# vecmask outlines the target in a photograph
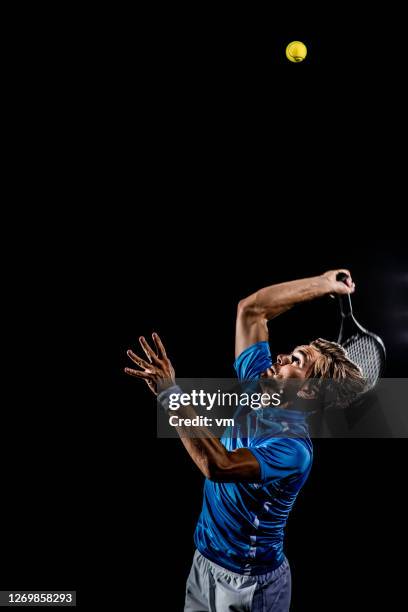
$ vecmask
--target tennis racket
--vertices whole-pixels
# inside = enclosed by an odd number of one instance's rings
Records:
[[[337,342],[343,346],[347,353],[350,359],[360,367],[367,381],[367,385],[366,390],[372,389],[384,371],[386,359],[386,352],[384,344],[381,338],[375,334],[363,328],[353,315],[351,298],[348,293],[347,295],[338,295],[339,304],[341,315],[341,325],[339,335]],[[338,273],[335,280],[344,282],[347,277],[346,273]]]

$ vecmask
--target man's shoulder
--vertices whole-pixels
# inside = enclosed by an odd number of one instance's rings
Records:
[[[310,440],[305,439],[301,438],[289,438],[288,441],[292,444],[293,452],[297,460],[298,465],[302,468],[302,471],[306,470],[312,462],[313,456],[312,446]]]

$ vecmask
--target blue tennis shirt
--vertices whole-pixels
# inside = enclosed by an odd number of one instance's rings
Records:
[[[257,410],[245,409],[248,413],[245,418],[246,425],[244,429],[240,427],[240,419],[235,420],[234,428],[226,431],[221,441],[228,451],[244,447],[249,449],[259,462],[261,476],[258,482],[215,482],[205,479],[203,505],[194,536],[194,541],[199,552],[210,560],[233,572],[249,575],[259,575],[275,569],[284,561],[283,541],[286,522],[297,495],[309,475],[312,462],[312,444],[307,431],[306,416],[304,412],[269,407]],[[254,380],[273,363],[268,342],[259,342],[245,349],[236,360],[234,366],[240,380]]]

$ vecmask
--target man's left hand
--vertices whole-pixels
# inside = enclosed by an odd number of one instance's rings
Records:
[[[141,369],[137,370],[126,367],[124,370],[126,374],[145,380],[151,391],[156,395],[168,387],[175,385],[175,371],[167,355],[163,344],[157,333],[153,333],[152,336],[155,347],[154,351],[142,335],[139,339],[140,344],[148,360],[148,362],[138,356],[130,349],[127,352],[128,357]]]

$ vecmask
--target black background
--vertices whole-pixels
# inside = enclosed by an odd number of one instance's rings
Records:
[[[401,211],[404,160],[398,145],[405,128],[402,113],[403,64],[399,14],[391,6],[381,13],[336,5],[323,9],[293,4],[285,16],[272,9],[154,7],[129,14],[122,10],[20,13],[9,24],[12,41],[8,49],[13,139],[8,157],[18,161],[11,206],[4,218],[4,338],[4,389],[2,463],[3,467],[1,585],[4,589],[78,589],[79,605],[86,609],[97,601],[123,609],[143,590],[159,610],[180,610],[193,548],[192,535],[201,504],[202,479],[177,440],[155,440],[155,403],[147,388],[122,374],[127,347],[136,347],[139,334],[161,333],[179,376],[232,376],[235,307],[240,298],[266,284],[317,274],[336,266],[349,267],[356,282],[355,313],[363,325],[383,336],[389,353],[387,376],[405,376],[407,260]],[[314,468],[288,523],[286,547],[294,575],[293,610],[325,610],[346,605],[353,610],[385,600],[388,609],[399,609],[403,573],[396,561],[405,533],[405,440],[317,440]],[[327,299],[294,310],[271,324],[272,350],[285,350],[319,336],[337,338],[338,318],[335,302]],[[287,42],[304,40],[310,53],[303,64],[290,64],[283,55]]]

